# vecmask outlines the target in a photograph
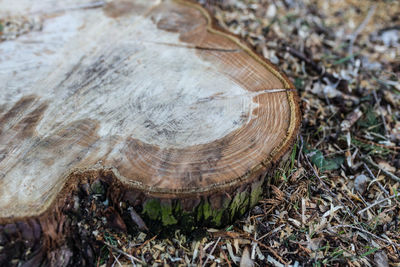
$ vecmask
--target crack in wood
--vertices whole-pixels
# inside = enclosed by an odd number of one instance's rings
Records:
[[[239,97],[245,97],[243,96],[250,97],[255,97],[263,94],[272,93],[291,92],[296,92],[296,89],[287,89],[283,88],[281,89],[268,89],[254,92],[250,92],[242,94],[228,95],[224,95],[220,94],[209,97],[199,99],[196,103],[200,103],[205,102],[212,100],[224,100],[231,99]]]
[[[148,42],[154,44],[170,46],[180,48],[190,49],[194,49],[210,51],[222,52],[233,53],[244,51],[241,49],[227,49],[215,47],[205,47],[196,45],[184,44],[169,43],[163,42]]]

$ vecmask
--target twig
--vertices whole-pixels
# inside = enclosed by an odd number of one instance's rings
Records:
[[[366,169],[368,173],[371,177],[373,181],[369,184],[371,185],[375,180],[376,182],[382,191],[387,195],[389,195],[389,193],[383,186],[379,181],[377,178],[372,172],[368,166],[364,161],[363,164],[363,165],[365,169]]]
[[[387,126],[386,121],[383,114],[381,105],[380,104],[380,100],[377,95],[375,90],[372,90],[373,94],[376,104],[379,108],[380,112],[380,116],[384,127],[385,137],[388,136],[388,130]]]
[[[268,250],[277,258],[278,258],[279,261],[285,265],[288,265],[288,263],[280,257],[278,253],[270,247],[265,245],[265,244],[261,243],[263,242],[258,241],[250,236],[247,237],[251,239],[251,240],[255,242],[260,246]]]
[[[213,253],[216,247],[221,239],[221,237],[219,237],[212,249],[208,255],[205,262],[203,263],[202,267],[205,267],[207,263],[210,258],[210,257]]]
[[[367,210],[368,210],[377,205],[384,202],[394,198],[398,195],[395,194],[376,202],[363,209],[358,212],[358,214],[360,214]]]
[[[143,244],[141,244],[138,248],[134,248],[132,249],[140,250],[147,244],[152,241],[158,236],[156,235],[151,238],[143,242]]]
[[[357,136],[353,136],[354,138],[355,139],[361,142],[375,146],[383,148],[389,150],[394,153],[398,151],[400,151],[400,146],[389,146],[382,144],[377,143],[370,140],[367,140],[363,138]]]
[[[373,15],[376,9],[376,5],[372,5],[367,15],[360,25],[357,28],[350,37],[350,39],[348,53],[351,57],[352,62],[353,60],[353,46],[355,41],[357,37],[363,30],[369,22]]]
[[[337,226],[332,226],[331,229],[338,228],[351,228],[355,230],[357,230],[364,233],[369,235],[388,244],[392,245],[396,245],[396,246],[400,247],[400,245],[394,242],[390,241],[389,241],[374,234],[368,231],[358,227],[350,225],[335,225]]]
[[[281,230],[285,225],[286,224],[283,224],[277,227],[273,230],[265,234],[257,239],[255,240],[258,241],[263,240],[265,237],[276,232]]]
[[[114,267],[115,266],[115,262],[117,262],[120,267],[122,267],[122,266],[118,259],[121,254],[117,257],[111,253],[115,260],[111,267]]]
[[[298,152],[297,163],[298,167],[300,167],[300,163],[301,165],[300,160],[302,158],[300,158],[302,155],[303,147],[304,143],[303,145],[303,140],[301,137],[300,143],[300,147],[298,151],[299,153]]]
[[[384,83],[391,85],[394,90],[397,90],[395,91],[400,92],[400,89],[397,85],[396,87],[397,83],[394,81],[387,80],[383,82],[386,82]],[[379,79],[378,81],[380,81]]]
[[[221,252],[224,258],[228,265],[228,267],[232,267],[231,263],[228,258],[224,251],[222,249]]]
[[[316,62],[309,58],[304,54],[299,51],[298,51],[292,47],[287,46],[286,45],[285,50],[293,56],[303,61],[307,64],[322,77],[326,77],[332,82],[337,82],[341,79],[339,79],[335,77],[331,74],[327,72],[325,72],[325,68],[323,68],[318,64]]]
[[[122,254],[130,259],[135,261],[141,264],[145,264],[144,262],[137,258],[132,255],[129,254],[120,249],[117,248],[111,245],[106,242],[103,241],[104,244],[115,251],[121,254]]]
[[[269,255],[268,255],[267,259],[268,263],[269,263],[276,267],[284,267],[284,265],[283,265],[277,261]]]
[[[394,180],[398,182],[400,182],[400,178],[399,177],[384,169],[379,166],[379,165],[372,161],[372,159],[370,157],[362,156],[361,159],[370,164],[375,168],[381,170],[385,175]]]

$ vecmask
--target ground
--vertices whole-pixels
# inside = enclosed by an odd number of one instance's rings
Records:
[[[101,255],[92,259],[97,266],[132,264],[147,264],[234,266],[241,262],[256,266],[332,266],[400,266],[400,234],[399,230],[400,200],[399,190],[400,174],[400,3],[396,1],[373,1],[339,0],[335,1],[297,0],[240,0],[200,1],[211,10],[222,27],[240,36],[251,44],[256,51],[278,66],[293,82],[299,92],[303,117],[301,132],[288,166],[269,179],[263,198],[257,205],[237,222],[222,229],[205,229],[189,234],[178,230],[168,238],[146,232],[144,224],[140,228],[127,225],[111,207],[107,209],[108,203],[101,184],[94,185],[80,207],[90,211],[102,208],[102,216],[111,228],[102,226],[102,220],[90,221],[81,218],[77,226],[80,233],[97,239]]]

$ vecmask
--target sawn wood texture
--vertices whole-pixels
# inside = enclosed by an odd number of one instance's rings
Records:
[[[247,184],[264,173],[289,150],[296,136],[300,119],[296,93],[287,78],[268,62],[257,55],[241,40],[215,26],[210,16],[203,8],[189,1],[115,1],[96,7],[86,0],[14,0],[11,4],[4,0],[0,0],[0,17],[38,19],[42,25],[40,31],[34,30],[0,43],[0,220],[7,221],[40,215],[47,211],[58,197],[65,195],[82,175],[98,170],[108,170],[123,186],[143,192],[146,196],[169,199],[210,195]]]

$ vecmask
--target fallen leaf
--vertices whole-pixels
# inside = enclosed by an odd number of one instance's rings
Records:
[[[252,259],[251,261],[249,250],[250,249],[246,246],[243,251],[242,256],[240,262],[240,267],[253,267],[254,265],[254,263]]]
[[[388,258],[385,252],[383,251],[379,251],[375,253],[374,257],[374,261],[377,267],[387,267],[389,266],[388,262]]]
[[[361,194],[361,196],[365,192],[367,188],[367,184],[369,180],[368,177],[362,174],[356,177],[354,183],[354,187],[355,191]]]

